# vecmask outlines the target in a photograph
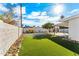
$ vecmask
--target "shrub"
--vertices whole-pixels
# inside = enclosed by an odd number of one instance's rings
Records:
[[[25,32],[28,33],[34,33],[34,30],[33,29],[29,29]]]
[[[35,39],[41,39],[46,38],[51,39],[53,37],[51,36],[53,35],[44,33],[42,34],[36,34],[32,37]]]
[[[56,36],[58,37],[52,37],[51,40],[57,43],[66,48],[75,52],[79,54],[79,43],[73,40],[67,39],[64,38],[66,37],[62,37]]]

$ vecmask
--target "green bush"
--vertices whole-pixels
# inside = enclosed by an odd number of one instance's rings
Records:
[[[66,37],[62,37],[56,36],[58,37],[52,37],[51,40],[57,43],[66,48],[75,52],[79,54],[79,43],[73,40],[67,39],[64,38]]]
[[[41,39],[46,38],[51,39],[52,37],[52,35],[50,34],[43,33],[45,34],[36,34],[32,37],[35,39]]]

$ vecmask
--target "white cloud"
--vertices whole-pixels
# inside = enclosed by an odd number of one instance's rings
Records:
[[[16,6],[14,9],[14,13],[19,16],[20,14],[20,6]],[[27,13],[24,11],[26,11],[25,7],[22,7],[22,14],[23,14]]]
[[[26,17],[30,19],[34,19],[39,17],[37,16],[27,15]]]
[[[0,11],[4,12],[8,12],[10,10],[4,6],[2,5],[4,4],[0,4]]]
[[[44,20],[50,20],[57,21],[59,17],[60,19],[60,16],[53,17],[47,16],[47,13],[45,12],[40,12],[41,14],[39,16],[39,12],[36,13],[35,11],[36,15],[34,17],[32,13],[34,12],[30,13],[32,14],[25,16],[25,15],[22,17],[26,17],[30,19],[38,19],[43,21]],[[37,14],[38,14],[38,15],[37,16]]]
[[[39,16],[40,14],[40,12],[32,12],[31,15],[34,16]]]
[[[25,20],[24,19],[23,24],[27,24],[30,25],[28,24],[35,25],[41,25],[48,22],[55,23],[59,20],[60,16],[56,16],[52,17],[48,16],[46,12],[42,12],[38,13],[40,12],[35,12],[35,15],[33,16],[34,13],[32,11],[32,13],[28,15],[24,15],[23,17],[25,17],[29,19],[32,19],[30,20]],[[33,19],[40,21],[39,22],[35,22]],[[40,14],[40,15],[39,16],[39,14]]]
[[[53,16],[55,17],[50,17],[43,19],[39,20],[41,21],[41,24],[47,23],[48,22],[53,23],[57,23],[60,17],[61,16]]]
[[[61,16],[55,16],[53,17],[49,17],[48,20],[54,22],[58,21],[60,17]]]
[[[33,12],[25,17],[28,17],[26,18],[34,19],[38,18],[41,12]]]
[[[14,13],[18,15],[20,15],[20,6],[16,6],[14,9]]]
[[[70,12],[71,14],[75,13],[79,13],[79,9],[75,9]]]
[[[22,7],[22,14],[25,14],[26,12],[26,8],[24,7]]]
[[[32,20],[26,20],[24,18],[22,23],[27,25],[34,26],[40,26],[40,23],[36,22]]]
[[[47,12],[42,12],[41,15],[45,16],[46,14],[47,16]]]
[[[29,15],[25,16],[28,18],[33,19],[43,19],[48,17],[46,12],[45,11],[43,12],[33,12]]]
[[[34,21],[25,20],[24,19],[22,23],[25,24],[32,24],[33,22]]]

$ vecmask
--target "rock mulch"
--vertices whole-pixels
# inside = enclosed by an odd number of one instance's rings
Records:
[[[6,56],[18,56],[19,50],[21,46],[22,38],[22,36],[20,39],[16,40],[17,41],[13,44],[5,55]]]

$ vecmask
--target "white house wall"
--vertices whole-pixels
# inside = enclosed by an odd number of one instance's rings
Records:
[[[71,20],[69,20],[69,38],[71,38],[73,40],[79,41],[79,18],[75,18]]]

